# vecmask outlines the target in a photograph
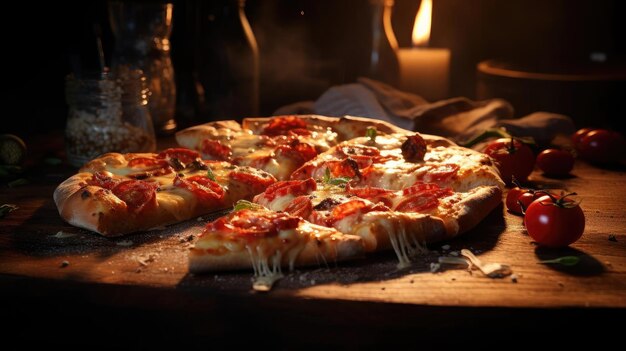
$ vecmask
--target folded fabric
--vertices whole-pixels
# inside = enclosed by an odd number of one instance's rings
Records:
[[[458,141],[465,140],[487,128],[496,127],[504,127],[516,136],[533,136],[539,144],[547,144],[558,134],[571,134],[575,129],[570,117],[546,112],[538,112],[514,120],[514,109],[507,101],[500,99],[493,99],[475,102],[462,96],[434,102],[429,102],[417,95],[401,91],[381,82],[365,78],[359,78],[356,83],[331,87],[314,102],[298,103],[283,107],[276,111],[275,114],[310,113],[331,116],[339,116],[350,115],[382,119],[406,129],[448,137]]]

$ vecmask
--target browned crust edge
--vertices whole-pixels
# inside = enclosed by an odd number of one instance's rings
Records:
[[[363,257],[364,249],[361,238],[351,235],[341,235],[340,237],[321,241],[309,240],[304,246],[294,262],[294,267],[302,267],[319,265],[325,262],[336,262]],[[189,271],[192,273],[198,273],[252,269],[252,263],[250,255],[245,249],[240,251],[230,252],[219,256],[204,254],[202,250],[193,248],[189,254]],[[287,267],[289,263],[287,258],[288,254],[284,252],[281,263],[281,267]]]

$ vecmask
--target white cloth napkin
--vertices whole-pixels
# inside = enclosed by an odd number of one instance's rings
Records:
[[[356,83],[331,87],[314,102],[302,102],[282,107],[275,112],[276,115],[289,114],[304,114],[311,113],[337,117],[347,115],[375,118],[384,120],[406,129],[448,137],[458,141],[463,141],[490,127],[504,127],[516,136],[533,136],[539,145],[547,144],[558,134],[571,134],[576,130],[572,121],[568,116],[546,112],[537,112],[514,120],[514,109],[507,101],[500,99],[493,99],[481,101],[473,101],[462,96],[434,102],[428,102],[420,96],[398,90],[384,83],[366,78],[359,78]]]

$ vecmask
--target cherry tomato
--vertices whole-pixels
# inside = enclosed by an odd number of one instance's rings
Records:
[[[607,164],[619,162],[623,154],[622,152],[625,144],[624,138],[618,132],[602,129],[597,129],[589,132],[582,137],[577,149],[581,158],[591,162],[602,164]]]
[[[521,188],[518,186],[508,191],[505,203],[507,208],[511,213],[519,215],[523,215],[525,211],[532,202],[538,198],[546,194],[546,191],[539,191],[532,189]]]
[[[496,161],[501,177],[508,185],[512,184],[512,178],[513,176],[520,181],[525,181],[532,171],[535,164],[535,157],[531,149],[526,145],[516,139],[506,138],[502,138],[491,142],[487,146],[484,153],[490,156]]]
[[[582,128],[577,131],[571,136],[571,140],[574,147],[574,148],[578,150],[581,141],[584,136],[593,130],[595,129],[591,128]]]
[[[546,195],[541,197],[530,204],[526,211],[525,220],[525,225],[529,236],[535,240],[540,245],[551,247],[562,247],[570,245],[579,239],[583,235],[585,224],[585,219],[584,214],[578,203],[574,202],[565,195],[559,198],[551,197]]]
[[[536,162],[538,167],[547,175],[560,176],[564,176],[570,173],[574,165],[574,157],[570,152],[557,149],[546,149],[537,156]]]

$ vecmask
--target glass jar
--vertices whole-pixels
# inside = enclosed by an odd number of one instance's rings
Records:
[[[99,73],[78,78],[71,74],[66,77],[66,99],[68,106],[68,114],[65,134],[66,148],[68,161],[74,166],[80,167],[90,160],[108,152],[154,152],[156,148],[156,140],[150,114],[147,105],[147,95],[146,80],[140,71],[128,71],[125,75],[121,74],[117,79],[106,73]]]
[[[108,9],[111,26],[115,39],[115,46],[112,59],[112,66],[114,70],[120,65],[127,65],[134,69],[141,69],[146,76],[148,86],[150,90],[149,107],[155,130],[161,134],[170,134],[176,130],[176,122],[174,118],[176,102],[176,88],[174,70],[170,53],[170,37],[172,28],[173,8],[173,3],[151,2],[132,2],[110,1]]]

